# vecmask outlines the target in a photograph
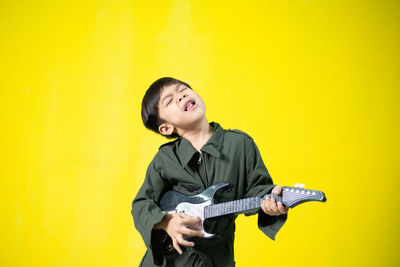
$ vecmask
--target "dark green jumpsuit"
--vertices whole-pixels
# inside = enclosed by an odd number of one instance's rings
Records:
[[[234,241],[235,219],[238,215],[226,215],[205,221],[205,230],[210,233],[217,233],[216,237],[209,239],[195,237],[195,247],[181,247],[184,252],[181,256],[176,252],[169,254],[164,253],[161,247],[161,239],[165,237],[165,230],[153,230],[153,226],[162,220],[164,215],[157,204],[163,193],[169,190],[174,190],[187,195],[196,195],[217,182],[230,182],[231,190],[219,193],[216,201],[221,202],[256,196],[262,196],[271,191],[274,186],[269,173],[263,162],[259,150],[251,137],[242,131],[236,130],[224,130],[217,122],[211,122],[213,129],[213,134],[206,144],[201,148],[202,153],[197,152],[188,140],[182,137],[162,145],[149,165],[146,174],[145,180],[133,202],[131,211],[135,225],[144,240],[147,250],[139,266],[225,266],[234,266]],[[276,234],[286,221],[287,214],[276,216],[267,216],[261,209],[258,213],[258,228],[274,241]],[[255,214],[256,212],[245,214],[248,215]]]

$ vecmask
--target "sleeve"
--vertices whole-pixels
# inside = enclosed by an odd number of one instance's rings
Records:
[[[246,165],[247,177],[246,190],[245,197],[252,197],[256,196],[261,197],[266,194],[271,192],[275,185],[274,185],[271,177],[262,159],[258,148],[254,142],[254,141],[251,137],[246,149]],[[287,219],[287,214],[283,214],[279,216],[270,216],[266,214],[260,209],[258,212],[258,226],[261,231],[273,240],[274,240],[277,233],[286,221]],[[244,214],[246,215],[253,215],[254,213]]]
[[[162,265],[163,261],[163,256],[161,244],[162,239],[166,236],[166,232],[163,230],[153,230],[154,225],[160,222],[165,215],[159,207],[157,203],[165,189],[166,184],[165,183],[156,167],[155,161],[154,159],[148,166],[145,179],[142,185],[132,203],[132,208],[131,213],[133,217],[134,225],[141,235],[144,241],[147,251],[148,257],[152,257],[155,265]]]

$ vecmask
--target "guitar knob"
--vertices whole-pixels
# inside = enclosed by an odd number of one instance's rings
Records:
[[[304,189],[305,184],[304,186],[304,184],[300,184],[299,187],[302,189]]]
[[[294,187],[297,188],[299,187],[299,183],[295,183]]]

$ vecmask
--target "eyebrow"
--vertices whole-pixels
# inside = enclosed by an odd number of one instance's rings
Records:
[[[168,94],[161,99],[161,104],[163,104],[163,103],[167,97],[168,97],[172,94]],[[175,88],[176,91],[179,87],[180,85],[181,84],[177,84]]]

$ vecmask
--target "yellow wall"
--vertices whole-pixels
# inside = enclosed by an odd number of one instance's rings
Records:
[[[161,144],[167,140],[146,130],[140,120],[140,103],[146,89],[158,77],[171,76],[188,82],[206,100],[208,121],[217,121],[225,128],[238,128],[252,135],[276,184],[291,185],[298,181],[310,188],[323,190],[329,200],[325,203],[307,203],[290,211],[288,221],[273,243],[256,228],[256,217],[239,216],[235,245],[237,266],[377,266],[394,266],[400,264],[398,253],[399,231],[398,201],[399,173],[399,1],[319,1],[315,0],[201,1],[4,1],[0,3],[1,183],[1,230],[0,266],[137,266],[144,252],[144,243],[134,227],[130,212],[131,202],[143,180],[147,166]]]

